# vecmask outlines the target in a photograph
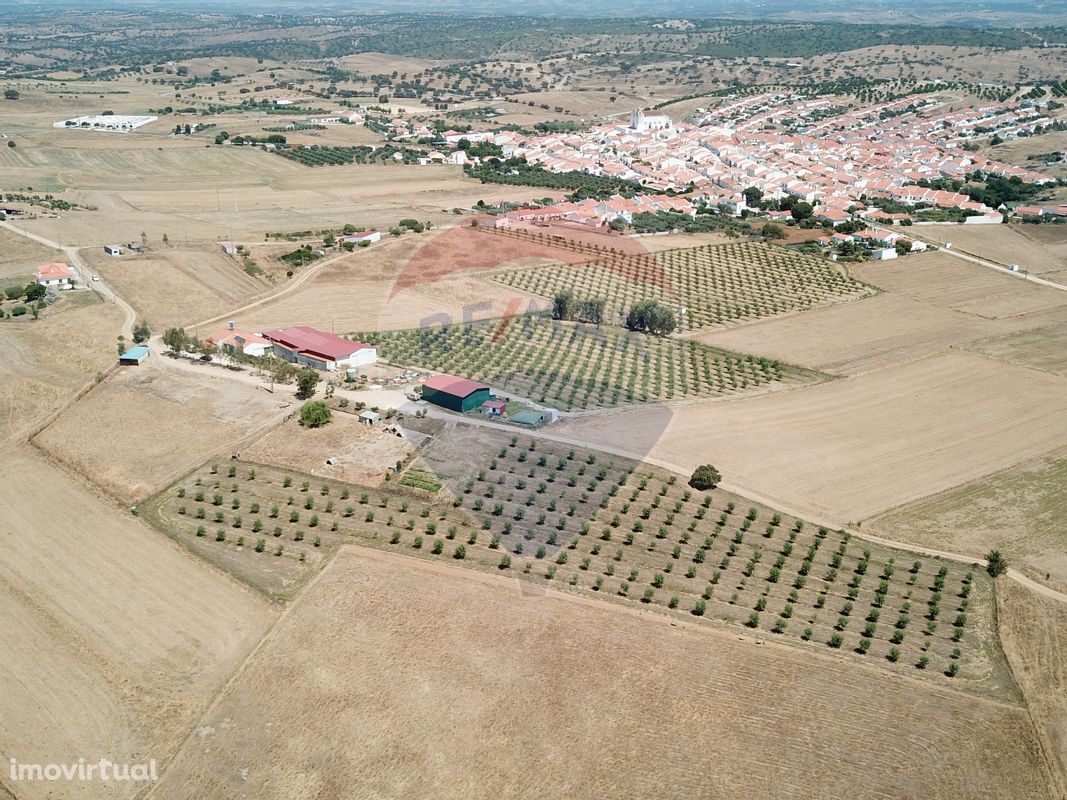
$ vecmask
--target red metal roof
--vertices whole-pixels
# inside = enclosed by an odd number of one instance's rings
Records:
[[[458,397],[466,397],[476,391],[491,388],[486,384],[446,374],[439,374],[431,377],[426,381],[425,386],[438,391],[442,391]]]
[[[330,333],[319,330],[309,326],[293,326],[283,329],[264,331],[263,336],[271,342],[275,342],[289,349],[331,360],[345,359],[360,350],[372,347],[368,344],[347,340]]]

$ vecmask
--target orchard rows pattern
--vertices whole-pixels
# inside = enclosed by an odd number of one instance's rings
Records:
[[[738,242],[635,255],[612,252],[594,261],[573,265],[560,264],[493,273],[493,279],[522,291],[550,298],[563,289],[571,289],[578,298],[604,298],[608,304],[605,320],[621,322],[629,308],[640,300],[655,300],[686,312],[679,315],[679,330],[686,331],[742,324],[763,318],[866,297],[874,290],[844,274],[837,266],[825,260],[783,248],[752,242]]]
[[[526,315],[508,320],[400,331],[357,333],[354,338],[376,345],[382,359],[397,365],[414,366],[454,374],[490,383],[493,388],[564,410],[581,410],[626,404],[667,402],[694,398],[730,396],[778,382],[810,381],[811,375],[770,360],[723,351],[691,341],[634,334],[614,328],[562,323],[537,315]]]

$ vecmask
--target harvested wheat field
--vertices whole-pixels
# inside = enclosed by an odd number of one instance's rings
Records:
[[[1026,282],[1020,277],[1014,277],[942,252],[936,252],[883,262],[867,263],[854,267],[852,271],[858,277],[892,293],[898,294],[932,305],[986,318],[1000,318],[1058,309],[1067,306],[1067,292]]]
[[[154,758],[164,765],[188,729],[263,634],[274,616],[268,604],[220,573],[206,568],[163,536],[84,488],[28,447],[5,450],[0,461],[0,503],[6,510],[0,541],[0,632],[6,645],[0,649],[0,757],[28,763],[76,762],[79,757],[139,762]],[[63,798],[131,797],[137,787],[131,783],[71,783],[64,786]],[[55,784],[22,782],[18,788],[20,799],[57,797]]]
[[[1002,581],[998,586],[998,615],[1002,643],[1024,695],[1050,768],[1054,796],[1061,797],[1067,795],[1067,609],[1063,604],[1031,592],[1012,581]]]
[[[1034,274],[1039,274],[1054,280],[1060,280],[1049,273],[1067,271],[1067,232],[1060,226],[1002,225],[939,225],[935,226],[924,226],[916,232],[923,238],[940,243],[951,242],[953,248],[1002,264],[1016,264]]]
[[[115,362],[114,340],[122,324],[122,314],[113,304],[101,302],[94,294],[80,293],[67,295],[37,321],[15,322],[8,320],[0,328],[0,416],[4,426],[0,443],[12,442],[28,435],[35,425],[43,424],[50,415],[60,410],[81,389]]]
[[[95,248],[82,252],[87,264],[127,301],[153,329],[161,331],[167,327],[189,325],[232,308],[272,289],[269,281],[247,274],[238,260],[225,255],[216,243],[203,243],[199,249],[165,248],[143,255],[114,258]]]
[[[228,455],[269,428],[291,411],[288,390],[272,395],[245,382],[210,373],[209,367],[190,366],[179,372],[171,365],[162,366],[153,362],[167,357],[157,353],[140,367],[122,367],[35,437],[35,444],[123,502],[137,502],[152,494],[214,453]]]
[[[884,675],[880,670],[721,633],[548,591],[522,590],[516,581],[354,548],[344,550],[308,589],[200,725],[151,796],[155,798],[428,797],[444,798],[709,797],[851,798],[997,796],[1048,798],[1048,779],[1026,710]],[[813,754],[833,769],[815,768]]]
[[[883,293],[874,297],[790,316],[762,321],[732,329],[702,332],[693,338],[702,343],[739,352],[748,352],[839,375],[856,375],[886,366],[927,356],[986,335],[990,330],[989,324],[970,316],[889,293]]]
[[[1035,459],[892,511],[869,522],[871,530],[900,541],[972,555],[979,560],[991,549],[999,549],[1017,567],[1034,578],[1067,592],[1067,452],[1059,452]]]
[[[272,464],[293,469],[308,474],[371,487],[379,486],[387,470],[414,452],[413,446],[406,440],[386,431],[388,423],[372,427],[360,422],[355,414],[335,411],[330,424],[314,429],[302,428],[296,419],[286,422],[240,453],[242,460]],[[332,459],[335,463],[329,466],[326,459]]]
[[[840,524],[857,521],[1067,445],[1067,381],[1059,377],[1001,363],[969,353],[951,352],[853,377],[765,396],[694,406],[652,409],[568,420],[554,428],[552,433],[637,454],[648,453],[687,473],[700,463],[714,462],[721,470],[728,485],[756,494],[789,511]],[[1025,396],[1015,391],[1023,383],[1028,387]]]
[[[27,282],[33,278],[34,270],[42,264],[62,260],[59,253],[24,237],[0,227],[0,280],[4,281],[4,286]]]
[[[257,329],[296,324],[311,324],[340,333],[359,330],[389,330],[502,316],[545,306],[544,300],[531,297],[518,290],[479,279],[477,271],[501,263],[495,260],[486,265],[481,261],[488,256],[523,263],[536,258],[523,243],[510,248],[507,239],[456,229],[433,234],[414,235],[381,243],[346,256],[326,266],[302,284],[261,305],[237,315],[240,326]],[[446,236],[463,246],[440,259],[437,238]],[[481,252],[471,245],[483,242],[498,246]]]
[[[1067,376],[1067,321],[1062,321],[1051,326],[983,340],[970,344],[967,349],[980,353],[991,358],[1040,370]]]

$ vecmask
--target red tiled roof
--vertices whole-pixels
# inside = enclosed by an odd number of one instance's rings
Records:
[[[288,328],[262,332],[264,337],[289,349],[332,360],[344,359],[361,350],[373,346],[359,342],[353,342],[309,326],[293,326]]]
[[[43,265],[36,270],[36,276],[38,280],[44,280],[67,279],[73,275],[69,267],[64,263],[51,263]]]
[[[425,382],[425,386],[432,389],[445,392],[458,397],[466,397],[476,391],[491,388],[486,384],[446,374],[433,375]]]

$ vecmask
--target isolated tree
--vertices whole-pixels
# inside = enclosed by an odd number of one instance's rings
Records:
[[[993,550],[986,554],[987,564],[986,569],[990,576],[996,578],[1006,573],[1008,566],[1006,559],[1000,554],[998,550]]]
[[[5,90],[4,95],[5,100],[19,100],[20,94],[17,90],[9,88]]]
[[[310,428],[315,428],[320,427],[328,423],[331,419],[332,413],[325,403],[321,401],[311,401],[304,404],[300,410],[300,424],[305,427]]]
[[[162,337],[163,342],[175,353],[179,353],[184,350],[188,342],[188,338],[184,330],[180,328],[175,327],[166,329]]]
[[[296,374],[297,388],[296,396],[301,399],[307,399],[313,396],[320,378],[318,373],[314,369],[308,368],[303,368]]]
[[[137,344],[142,344],[148,341],[151,337],[151,332],[146,322],[142,320],[133,330],[133,341]]]
[[[692,474],[688,483],[693,488],[702,491],[706,491],[716,488],[721,480],[721,474],[713,465],[700,465]]]

